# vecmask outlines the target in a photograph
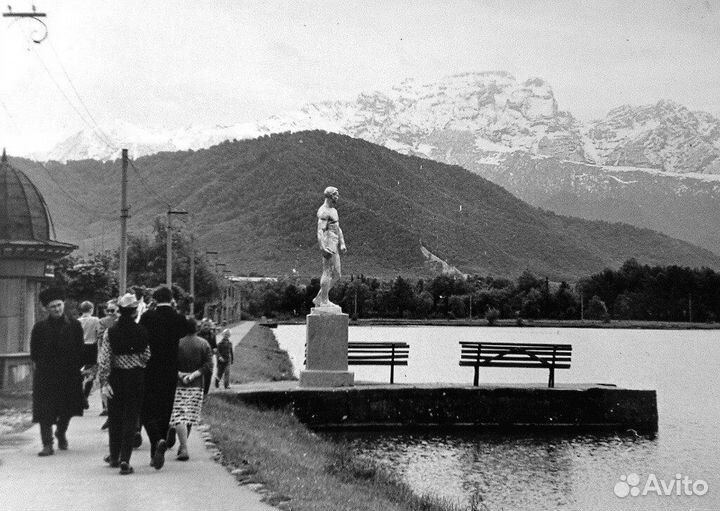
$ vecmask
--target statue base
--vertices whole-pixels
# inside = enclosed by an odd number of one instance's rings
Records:
[[[322,309],[330,309],[327,307],[317,307],[312,309],[312,313],[307,316],[306,339],[306,370],[300,372],[300,387],[328,387],[351,386],[354,381],[354,374],[348,371],[348,361],[347,357],[349,316],[340,312],[330,312]]]
[[[300,372],[300,387],[306,388],[319,387],[349,387],[354,385],[354,373],[347,371],[315,370],[304,370]]]
[[[311,315],[326,315],[343,314],[340,306],[330,303],[322,305],[311,308]]]

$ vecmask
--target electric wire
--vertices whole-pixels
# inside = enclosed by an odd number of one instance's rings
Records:
[[[109,212],[90,207],[77,200],[74,195],[66,190],[57,180],[53,175],[51,171],[47,168],[45,164],[41,162],[37,162],[45,171],[58,190],[64,195],[84,210],[105,219],[112,220],[116,218],[107,213]]]
[[[78,116],[95,134],[100,140],[104,144],[114,151],[115,147],[108,143],[95,129],[86,117],[69,97],[54,76],[38,52],[33,49],[33,53],[37,58],[41,65],[52,82],[64,98],[68,104],[75,112]]]
[[[153,190],[137,168],[135,164],[132,160],[129,160],[129,163],[142,183],[150,194],[154,196],[156,200],[166,206],[168,210],[172,210],[173,208],[171,204],[166,200],[158,194],[153,191]]]
[[[77,99],[94,126],[98,134],[102,136],[103,142],[111,149],[115,151],[119,150],[113,143],[112,138],[107,135],[97,122],[79,93],[68,73],[54,46],[50,40],[48,43],[66,79],[73,91]]]

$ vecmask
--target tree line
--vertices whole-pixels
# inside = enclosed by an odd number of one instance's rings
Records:
[[[642,265],[630,258],[617,270],[607,269],[572,283],[554,282],[525,270],[517,279],[475,275],[464,277],[447,275],[414,279],[399,276],[393,279],[383,280],[364,275],[351,275],[338,282],[331,291],[330,298],[354,318],[455,319],[486,319],[492,323],[498,319],[609,320],[638,320],[684,322],[714,322],[720,320],[720,274],[709,268],[694,269],[686,267]],[[253,282],[245,281],[235,283],[244,318],[300,318],[309,313],[319,288],[319,278],[306,279],[289,276]],[[118,294],[118,253],[109,251],[85,256],[69,256],[60,261],[55,270],[55,283],[64,286],[72,303],[88,300],[101,304]],[[173,292],[181,310],[187,312],[191,298],[189,292],[190,254],[195,252],[195,312],[200,316],[207,307],[218,307],[222,286],[227,284],[204,255],[203,247],[192,247],[187,233],[173,231]],[[165,282],[166,231],[163,224],[157,219],[153,236],[130,235],[128,246],[128,287],[138,287],[148,295],[151,289]]]
[[[618,270],[607,269],[583,279],[572,285],[567,282],[556,283],[525,270],[516,280],[474,275],[465,278],[441,275],[431,279],[411,279],[400,277],[383,281],[362,275],[353,275],[337,284],[331,291],[330,298],[354,318],[456,319],[485,318],[492,322],[498,319],[613,320],[627,320],[716,322],[720,316],[720,274],[706,268],[700,269],[641,265],[631,258]],[[261,316],[283,318],[303,316],[309,312],[319,287],[319,278],[304,282],[297,279],[286,278],[275,281],[243,283],[243,312],[252,318]]]

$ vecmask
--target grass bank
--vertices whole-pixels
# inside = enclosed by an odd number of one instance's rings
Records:
[[[209,427],[211,436],[223,454],[223,460],[243,483],[259,483],[269,490],[266,501],[281,508],[302,511],[453,511],[482,509],[481,501],[473,502],[466,508],[449,501],[429,496],[417,496],[409,487],[370,459],[357,457],[347,444],[333,442],[311,431],[287,411],[254,408],[234,399],[231,393],[211,393],[203,410],[204,420]],[[271,329],[255,326],[236,348],[233,380],[239,382],[262,381],[275,381],[292,378],[292,367],[286,353],[280,349]]]
[[[270,381],[293,380],[297,379],[293,376],[293,366],[286,352],[280,349],[273,332],[268,328],[256,324],[237,345],[234,352],[234,363],[232,367],[231,378],[232,383],[241,383]]]
[[[0,434],[6,434],[13,433],[25,430],[31,425],[32,413],[32,393],[28,385],[21,385],[8,388],[0,392]]]

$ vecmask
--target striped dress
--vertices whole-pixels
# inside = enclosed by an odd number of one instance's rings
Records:
[[[196,335],[192,334],[180,339],[178,349],[178,382],[170,421],[170,425],[187,424],[195,424],[199,422],[203,399],[203,378],[209,378],[212,372],[212,353],[209,343],[204,339]],[[202,375],[185,385],[182,380],[183,375],[199,370]]]

